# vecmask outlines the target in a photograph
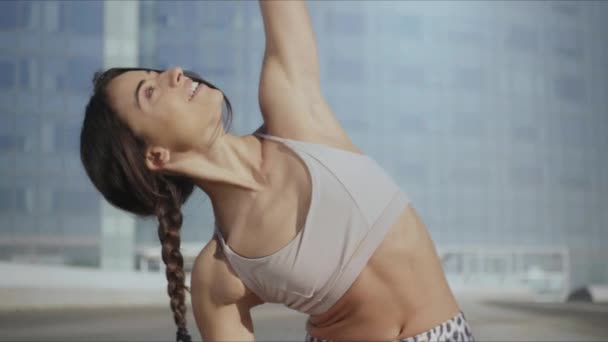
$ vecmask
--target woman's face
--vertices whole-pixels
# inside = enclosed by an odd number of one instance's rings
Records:
[[[209,142],[218,126],[223,124],[221,114],[223,95],[219,90],[208,87],[201,83],[192,98],[192,80],[184,76],[182,68],[173,68],[160,73],[153,71],[128,71],[111,80],[107,87],[110,104],[120,117],[134,132],[138,136],[144,139],[149,146],[160,146],[176,152],[181,152],[189,150],[194,146],[200,147]]]

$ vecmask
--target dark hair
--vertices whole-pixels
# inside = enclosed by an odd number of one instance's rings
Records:
[[[167,288],[175,322],[178,327],[176,341],[190,342],[191,338],[187,331],[186,316],[185,291],[190,292],[190,288],[185,285],[185,274],[183,268],[183,258],[180,251],[180,234],[182,223],[181,207],[194,190],[194,183],[186,177],[153,172],[147,168],[144,158],[146,144],[144,140],[136,135],[119,117],[110,105],[107,93],[107,86],[111,80],[127,71],[142,70],[163,71],[154,69],[140,68],[112,68],[102,72],[95,72],[93,79],[93,93],[85,109],[85,115],[80,138],[80,157],[87,174],[96,188],[110,204],[141,217],[156,215],[159,222],[158,235],[162,248],[162,259],[166,266]],[[219,89],[203,79],[196,73],[184,70],[184,75],[196,81],[201,82],[214,89]],[[224,94],[224,99],[227,109],[227,128],[230,124],[232,117],[232,108],[228,99]]]

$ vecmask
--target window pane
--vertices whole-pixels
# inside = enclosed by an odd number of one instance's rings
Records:
[[[521,27],[512,27],[507,34],[506,41],[506,46],[514,50],[527,51],[536,51],[538,46],[538,40],[537,33],[532,29]]]
[[[30,60],[26,58],[19,60],[19,71],[18,84],[19,88],[24,89],[29,89],[31,88],[30,75]]]
[[[159,1],[154,3],[156,6],[156,13],[159,13],[156,17],[156,21],[155,23],[158,28],[165,28],[174,26],[177,22],[176,18],[177,16],[177,7],[173,1]]]
[[[17,28],[17,13],[18,1],[0,1],[0,30],[8,30]]]
[[[201,3],[204,7],[203,13],[207,12],[208,15],[202,23],[204,26],[231,30],[234,26],[235,19],[236,13],[236,8],[233,3],[229,2],[223,2],[210,1]]]
[[[70,153],[76,153],[79,145],[79,139],[80,127],[76,125],[72,124],[64,124],[58,123],[55,129],[54,138],[55,136],[55,151],[59,152]]]
[[[563,1],[555,1],[551,3],[551,5],[552,11],[559,14],[570,17],[575,17],[579,14],[580,10],[579,6],[571,1],[567,2]]]
[[[14,204],[13,206],[14,200],[14,190],[6,187],[0,187],[0,212],[1,212],[5,213],[13,210]]]
[[[40,18],[42,2],[26,1],[21,1],[17,9],[18,13],[17,19],[18,23],[18,27],[33,29],[36,29],[40,27],[40,23],[41,17]]]
[[[555,79],[554,83],[554,87],[555,95],[559,98],[571,102],[580,103],[584,101],[586,93],[585,88],[585,84],[582,78],[571,76],[562,76]]]
[[[380,22],[381,32],[388,35],[397,36],[401,38],[405,38],[422,39],[422,21],[420,17],[415,15],[393,15],[387,14]]]
[[[416,86],[424,86],[426,82],[425,77],[425,70],[419,66],[397,65],[393,68],[391,68],[390,73],[389,79],[392,84],[406,84]]]
[[[53,192],[53,200],[52,209],[61,213],[77,213],[81,214],[86,213],[93,213],[99,210],[99,201],[100,199],[98,194],[93,192],[83,191],[58,190]]]
[[[4,152],[13,151],[23,151],[24,149],[25,141],[24,137],[17,136],[11,135],[0,135],[0,151]]]
[[[94,57],[82,57],[75,57],[68,59],[67,64],[69,67],[69,72],[60,74],[57,76],[60,87],[63,89],[75,91],[88,91],[92,86],[91,79],[93,74],[96,70],[101,69],[103,65],[100,58]]]
[[[39,149],[40,133],[39,135],[40,130],[39,123],[40,121],[39,117],[30,115],[20,115],[15,120],[15,126],[14,135],[23,138],[22,144],[20,147],[20,151],[28,152],[32,152]]]
[[[481,91],[484,85],[483,78],[483,72],[480,68],[460,67],[456,67],[453,71],[452,80],[452,84],[454,88],[459,89],[473,91]]]
[[[14,86],[15,82],[15,65],[12,61],[0,60],[0,88],[9,88]]]
[[[398,130],[402,133],[413,134],[420,134],[427,133],[427,124],[425,118],[417,115],[405,114],[399,115],[398,124],[399,125],[395,125]]]
[[[512,123],[511,132],[511,137],[513,141],[518,142],[524,142],[529,143],[536,142],[539,137],[539,128],[520,124]]]
[[[331,10],[326,13],[326,30],[330,33],[334,33],[348,35],[353,35],[357,36],[363,34],[365,30],[363,13],[347,12],[343,11]]]
[[[535,166],[520,165],[518,166],[512,166],[510,169],[510,183],[515,186],[524,188],[533,187],[539,187],[542,183],[542,169]]]
[[[329,80],[337,82],[354,83],[360,83],[365,81],[364,65],[362,60],[350,60],[335,58],[330,57],[328,65]]]
[[[584,38],[580,31],[567,29],[555,29],[552,33],[552,37],[551,37],[554,53],[558,56],[569,59],[577,60],[582,58],[584,54],[584,44],[583,46]]]
[[[60,2],[60,27],[62,32],[66,32],[90,35],[94,34],[99,35],[103,34],[103,1],[71,1],[69,2]]]
[[[22,187],[16,189],[15,196],[15,210],[22,213],[32,213],[33,207],[34,195],[32,191]]]

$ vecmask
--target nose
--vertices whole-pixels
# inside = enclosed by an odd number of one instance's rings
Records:
[[[184,82],[185,77],[184,76],[183,69],[180,67],[175,67],[168,70],[168,74],[170,83],[173,86],[177,86]]]

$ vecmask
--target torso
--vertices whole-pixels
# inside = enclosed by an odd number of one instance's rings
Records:
[[[413,336],[429,329],[454,316],[459,311],[459,307],[448,285],[437,253],[427,230],[411,204],[403,212],[356,280],[343,297],[326,312],[309,318],[306,329],[312,336],[335,340],[395,339]],[[259,257],[271,254],[290,242],[304,224],[310,203],[311,191],[311,181],[304,163],[290,149],[278,142],[263,140],[264,161],[270,185],[264,193],[238,200],[240,210],[227,202],[224,208],[216,208],[216,218],[231,248],[240,255],[248,257]],[[363,153],[349,141],[335,142],[317,140],[310,142],[320,143],[357,153]],[[263,303],[252,292],[248,291],[252,302]],[[241,215],[231,215],[236,209]]]

